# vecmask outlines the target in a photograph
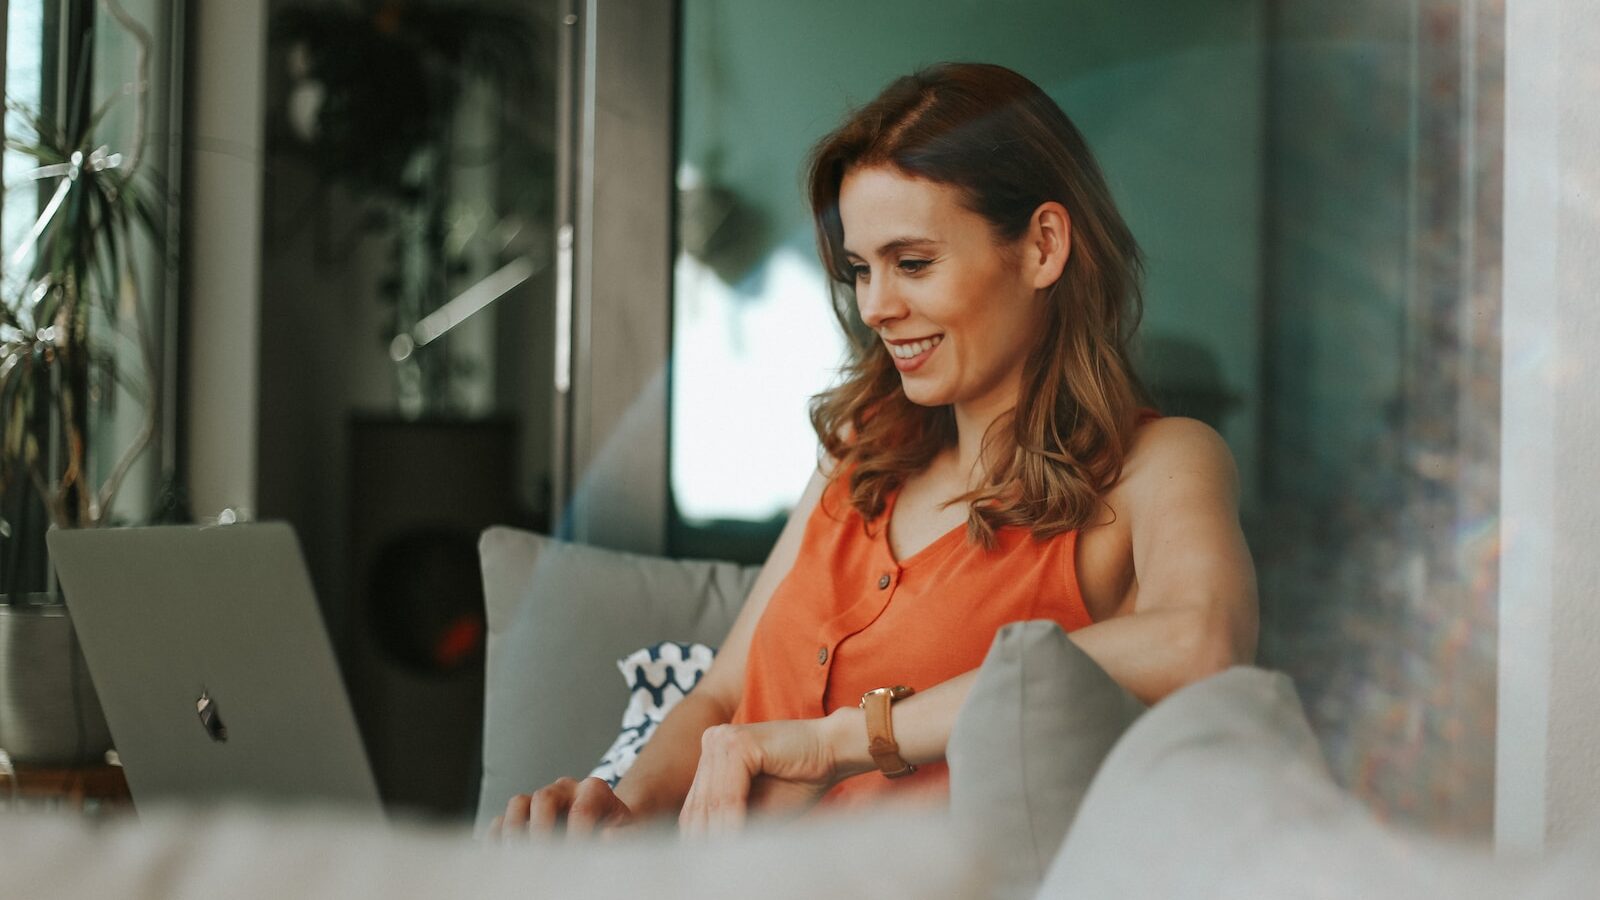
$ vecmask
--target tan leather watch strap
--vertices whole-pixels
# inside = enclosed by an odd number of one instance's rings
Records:
[[[901,757],[893,731],[891,710],[892,702],[915,694],[914,689],[903,685],[870,690],[862,696],[860,706],[865,712],[865,718],[869,752],[882,773],[888,778],[896,778],[914,773],[916,768]]]

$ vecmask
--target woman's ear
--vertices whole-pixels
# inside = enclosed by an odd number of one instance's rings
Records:
[[[1054,201],[1047,201],[1039,206],[1033,214],[1029,228],[1027,262],[1031,269],[1032,287],[1037,290],[1047,289],[1060,279],[1071,250],[1071,224],[1069,215],[1063,205]]]

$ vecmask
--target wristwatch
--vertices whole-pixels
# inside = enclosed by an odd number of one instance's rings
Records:
[[[916,693],[913,688],[902,685],[869,690],[861,696],[860,706],[865,712],[869,752],[882,773],[890,779],[913,774],[918,768],[900,757],[897,743],[894,738],[890,711],[892,703]]]

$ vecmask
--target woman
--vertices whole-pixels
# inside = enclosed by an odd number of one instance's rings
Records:
[[[1253,658],[1257,627],[1254,570],[1237,521],[1237,474],[1225,444],[1208,426],[1147,411],[1126,351],[1140,311],[1139,252],[1081,135],[1056,105],[1028,79],[999,66],[947,63],[898,80],[819,143],[810,157],[810,194],[822,260],[833,279],[835,312],[847,332],[866,326],[843,383],[813,399],[812,420],[825,454],[764,567],[709,673],[667,718],[614,792],[600,779],[564,780],[511,800],[496,830],[544,832],[563,822],[572,836],[673,812],[691,836],[739,828],[748,812],[878,803],[899,796],[937,803],[949,790],[943,756],[954,718],[998,626],[1018,619],[1053,618],[1118,682],[1147,704],[1194,680]],[[869,753],[866,692],[895,685],[916,689],[891,705],[898,756]]]

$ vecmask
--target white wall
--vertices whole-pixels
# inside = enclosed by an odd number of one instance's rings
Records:
[[[1496,838],[1504,848],[1535,849],[1571,836],[1600,811],[1600,556],[1600,408],[1594,387],[1600,380],[1600,305],[1594,296],[1600,280],[1600,107],[1600,23],[1590,0],[1520,0],[1507,4],[1503,401],[1501,622],[1496,813]]]

